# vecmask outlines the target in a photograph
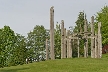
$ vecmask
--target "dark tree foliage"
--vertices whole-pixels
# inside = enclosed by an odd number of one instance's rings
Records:
[[[79,13],[76,23],[75,21],[76,25],[74,29],[73,32],[74,33],[78,33],[79,34],[83,32],[84,30],[84,12],[79,12]],[[76,52],[78,52],[77,48],[78,50],[77,40],[74,40],[73,53],[73,57],[77,57],[78,53]],[[80,56],[83,56],[84,54],[84,40],[82,39],[80,39],[80,45],[79,46],[80,48],[79,53],[80,51]]]

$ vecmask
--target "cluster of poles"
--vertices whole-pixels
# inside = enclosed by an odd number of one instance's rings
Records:
[[[79,50],[80,41],[81,39],[85,40],[84,45],[84,57],[87,58],[88,56],[88,39],[92,39],[90,40],[91,42],[91,58],[101,58],[102,56],[102,43],[101,28],[101,22],[98,22],[98,30],[97,34],[94,30],[94,16],[92,16],[91,19],[91,25],[90,23],[91,30],[89,33],[88,28],[88,22],[86,18],[84,21],[84,30],[82,33],[80,30],[80,33],[74,33],[70,34],[70,30],[66,30],[66,28],[64,28],[64,20],[61,20],[61,59],[64,58],[72,58],[72,49],[74,48],[72,48],[74,44],[74,40],[77,40],[77,46],[78,54],[78,58],[80,57]],[[49,43],[50,47],[50,51],[48,47],[48,39],[46,39],[46,60],[50,59],[49,58],[49,54],[50,52],[50,56],[51,60],[54,60],[55,59],[54,48],[54,8],[53,5],[50,9],[50,45]]]

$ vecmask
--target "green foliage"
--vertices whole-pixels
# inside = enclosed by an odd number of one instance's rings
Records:
[[[73,31],[73,32],[77,33],[75,32],[79,33],[83,31],[84,31],[84,12],[79,12],[78,18],[76,22],[75,21],[76,25]]]
[[[44,55],[41,53],[39,53],[45,50],[45,46],[46,34],[46,28],[45,30],[44,26],[40,25],[42,26],[36,25],[33,30],[34,31],[32,31],[28,33],[27,42],[28,56],[29,57],[36,58],[39,54]]]
[[[55,58],[61,58],[61,33],[60,24],[56,24],[56,29],[54,31],[54,35],[55,47]]]
[[[24,36],[19,35],[21,34],[16,34],[16,36],[13,30],[11,30],[9,26],[4,26],[4,28],[0,29],[0,67],[11,66],[22,64],[24,64],[26,55],[26,44]]]
[[[41,56],[45,57],[45,42],[47,37],[49,39],[50,37],[46,30],[43,26],[36,25],[33,30],[34,31],[29,32],[27,38],[19,34],[14,33],[14,31],[8,26],[4,26],[4,28],[0,29],[0,67],[12,66],[21,65],[25,63],[25,59],[29,57],[30,58],[36,58],[40,56],[38,55],[43,55]],[[54,71],[54,72],[59,71],[61,72],[66,71],[89,71],[87,70],[92,71],[90,70],[94,71],[107,72],[106,68],[108,64],[107,63],[107,58],[99,59],[100,60],[94,59],[86,59],[80,58],[82,59],[78,59],[74,58],[76,59],[66,59],[51,61],[47,61],[42,63],[30,64],[30,68],[29,65],[18,66],[18,68],[13,67],[5,69],[0,69],[0,71],[1,72],[3,71],[4,72],[18,71],[19,72],[20,69],[26,72],[29,71],[38,71],[40,72],[44,70],[44,72],[47,71],[51,72]],[[108,10],[108,6],[104,6],[101,10],[102,11],[97,12],[95,26],[95,31],[97,31],[98,27],[97,28],[98,23],[96,22],[102,22],[102,32],[101,30],[102,36],[102,41],[103,45],[108,44],[108,33],[107,35],[108,27]],[[54,30],[54,39],[55,43],[54,47],[55,51],[55,57],[56,59],[60,59],[61,57],[61,32],[60,25],[58,24],[56,24],[56,28]],[[84,31],[84,12],[79,12],[78,18],[76,22],[75,21],[76,25],[74,29],[73,32],[73,33],[77,33],[79,34]],[[84,54],[84,40],[82,39],[80,39],[80,46],[79,44],[80,50],[80,56],[83,56]],[[78,53],[77,54],[77,49],[78,45],[77,44],[77,40],[74,40],[74,45],[72,45],[73,51],[73,57],[76,57]],[[89,48],[88,50],[90,55],[90,39],[88,40],[89,44]],[[88,31],[90,31],[90,24],[88,24]],[[103,69],[102,67],[103,65]],[[101,71],[100,69],[101,67]],[[54,65],[55,64],[57,65]]]
[[[74,33],[78,33],[78,34],[84,31],[84,12],[79,12],[78,18],[76,22],[75,21],[76,25],[74,29],[73,32]],[[78,53],[77,48],[78,48],[77,44],[77,40],[74,41],[73,51],[73,55],[75,58],[78,54],[77,51]],[[81,38],[80,43],[79,47],[81,49],[79,51],[81,56],[82,55],[83,57],[84,53],[84,42]]]
[[[1,29],[0,32],[0,57],[2,58],[0,58],[2,62],[0,64],[3,66],[8,66],[11,60],[12,54],[14,48],[15,36],[14,31],[9,28],[11,27],[7,26],[3,26],[5,27]]]
[[[13,56],[12,56],[14,61],[12,61],[12,64],[14,62],[14,65],[19,65],[20,64],[21,65],[25,63],[25,60],[27,56],[27,52],[26,54],[27,51],[26,44],[25,40],[26,41],[25,37],[20,35],[21,34],[16,34],[16,40],[15,47],[13,51]]]
[[[107,35],[108,29],[108,25],[107,27],[108,23],[108,6],[105,6],[102,8],[101,9],[98,13],[97,11],[96,20],[98,22],[101,22],[102,23],[102,27],[101,31],[102,35],[102,41],[103,45],[108,44],[108,33]],[[97,23],[96,24],[96,27],[95,27],[97,31]]]

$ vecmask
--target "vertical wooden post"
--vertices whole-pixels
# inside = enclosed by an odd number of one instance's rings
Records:
[[[97,40],[97,35],[95,31],[95,58],[98,58],[98,51]]]
[[[99,22],[98,25],[98,57],[101,58],[102,56],[102,43],[101,30],[101,22]]]
[[[69,58],[69,40],[70,30],[67,30],[67,58]]]
[[[50,59],[49,58],[49,54],[48,47],[48,39],[46,39],[46,60]]]
[[[66,39],[65,41],[66,35],[66,28],[64,28],[64,58],[66,58]]]
[[[86,54],[88,54],[87,49],[88,51],[88,44],[87,33],[86,35],[87,31],[87,19],[85,19],[84,28],[84,35],[86,42],[84,44],[84,56],[85,58],[89,55]]]
[[[86,46],[87,58],[88,56],[88,40],[87,38]]]
[[[61,20],[61,59],[64,58],[64,22],[65,21]]]
[[[71,38],[69,35],[69,58],[73,57],[72,56],[72,42],[70,38]]]
[[[75,39],[73,38],[72,41],[72,47],[74,50],[75,46],[74,48],[75,43]],[[73,32],[72,37],[73,37],[75,36]]]
[[[50,9],[50,43],[51,55],[51,60],[54,60],[55,59],[54,48],[54,11],[53,7],[54,9],[53,5]]]
[[[78,59],[79,57],[79,38],[77,39],[78,41],[77,45],[78,43]]]
[[[86,43],[84,41],[84,56],[86,59]]]
[[[94,58],[95,53],[94,42],[94,16],[92,16],[91,19],[91,34],[92,32],[91,37],[92,37],[91,40],[91,58]]]

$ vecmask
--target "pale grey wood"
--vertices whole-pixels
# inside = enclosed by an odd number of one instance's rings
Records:
[[[69,35],[70,31],[71,30],[67,30],[67,39],[66,37],[67,41],[67,58],[69,58],[69,37],[70,33]]]
[[[54,9],[53,5],[50,9],[50,43],[51,55],[51,60],[54,60],[55,59],[54,48],[54,11],[53,7]]]
[[[101,58],[102,56],[102,42],[101,29],[101,22],[99,22],[98,25],[98,57]]]
[[[85,19],[84,26],[84,36],[87,41],[87,34],[85,34],[87,31],[87,19]],[[88,46],[88,42],[85,42],[84,45],[84,56],[86,59],[87,55],[87,51],[88,47],[86,46]]]
[[[97,39],[97,35],[95,31],[95,58],[98,58],[98,47],[97,44],[98,46]]]
[[[69,58],[72,58],[72,46],[71,39],[69,39]]]
[[[64,58],[66,58],[66,39],[65,41],[66,35],[66,28],[64,28]]]
[[[64,58],[64,20],[61,20],[61,59]]]
[[[86,38],[87,36],[85,33],[86,31],[87,33],[87,23],[86,25],[87,21],[86,23],[87,20],[85,18],[84,22],[84,36],[85,38],[83,39],[88,39]],[[87,55],[86,57],[87,53],[86,50],[87,52],[86,47],[86,43],[88,42],[84,42],[84,56],[86,59]]]
[[[88,56],[88,38],[86,44],[86,48],[87,58]]]
[[[79,51],[79,37],[78,39],[78,44],[77,42],[78,46],[78,57],[79,59],[79,54],[80,56]]]
[[[94,51],[95,53],[94,42],[94,38],[91,38],[91,58],[94,58],[95,54]],[[92,32],[91,36],[94,37],[94,16],[92,16],[91,19],[91,32]]]

